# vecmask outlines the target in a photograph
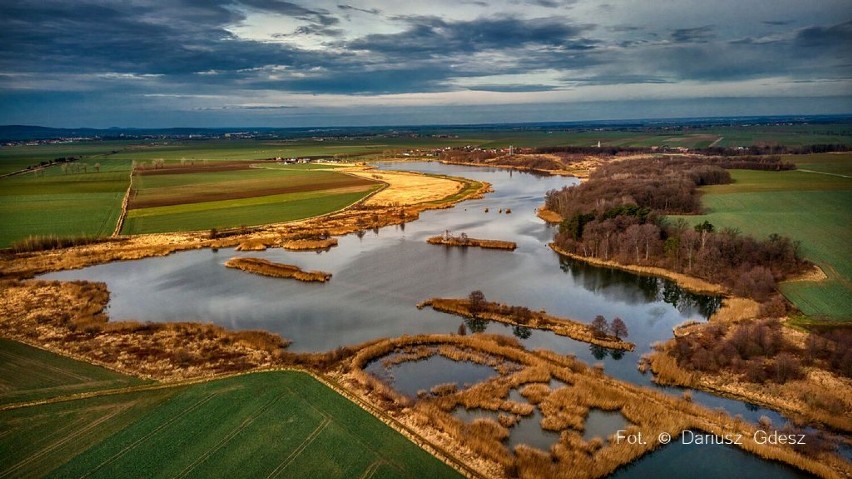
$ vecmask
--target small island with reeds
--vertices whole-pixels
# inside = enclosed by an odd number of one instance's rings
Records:
[[[449,231],[445,231],[442,235],[428,238],[427,241],[429,244],[449,246],[466,247],[476,247],[488,249],[497,249],[511,251],[517,249],[517,244],[514,242],[498,240],[480,239],[468,237],[466,233],[462,233],[458,236],[451,235]]]
[[[633,351],[635,345],[622,339],[628,335],[622,320],[617,318],[613,319],[614,328],[599,321],[588,324],[566,318],[550,315],[543,311],[533,311],[523,306],[513,306],[487,301],[481,291],[473,291],[467,299],[433,298],[422,302],[417,305],[419,309],[430,305],[434,310],[460,316],[498,322],[515,326],[553,331],[553,333],[580,341],[611,349]]]
[[[338,240],[335,238],[325,238],[323,239],[298,239],[285,241],[280,245],[283,249],[295,251],[316,251],[327,250],[338,245]]]
[[[248,257],[244,258],[240,257],[233,257],[225,263],[226,267],[238,269],[255,274],[279,278],[291,278],[306,282],[326,282],[333,276],[329,273],[320,271],[304,271],[297,266],[272,262],[264,259]]]

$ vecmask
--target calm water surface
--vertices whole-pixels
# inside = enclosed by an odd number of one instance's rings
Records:
[[[424,212],[416,222],[340,237],[339,246],[327,252],[291,252],[279,249],[256,252],[194,250],[164,257],[113,263],[44,275],[44,279],[82,279],[106,282],[112,295],[108,311],[112,320],[212,322],[233,329],[265,329],[292,340],[291,351],[323,351],[376,338],[425,333],[455,333],[461,318],[414,307],[418,302],[431,297],[461,297],[478,288],[489,300],[521,305],[588,322],[600,313],[608,319],[621,316],[629,328],[629,340],[638,345],[634,353],[613,352],[546,332],[517,330],[500,324],[483,325],[488,332],[520,335],[528,348],[546,348],[563,354],[570,353],[589,363],[603,362],[608,375],[656,388],[636,367],[639,357],[650,349],[652,343],[670,338],[673,326],[687,320],[703,320],[719,306],[719,299],[685,292],[670,281],[593,267],[560,257],[546,246],[555,232],[533,214],[548,190],[576,183],[577,179],[539,176],[503,170],[443,165],[435,163],[385,164],[384,169],[402,169],[462,176],[491,183],[496,191],[482,199],[464,202],[451,209]],[[253,256],[333,273],[333,278],[326,284],[311,284],[257,276],[222,266],[232,256]],[[464,232],[474,237],[515,241],[519,248],[513,252],[442,247],[427,244],[425,240],[448,229],[455,234]],[[779,425],[785,420],[774,412],[696,391],[693,400],[754,420],[765,414]],[[497,213],[508,208],[512,214]]]

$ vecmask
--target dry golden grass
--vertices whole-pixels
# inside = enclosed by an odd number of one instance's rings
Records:
[[[529,401],[530,404],[537,405],[543,401],[547,397],[551,394],[551,390],[548,384],[538,383],[533,383],[525,385],[520,391],[520,394]]]
[[[435,245],[439,245],[461,247],[477,247],[487,249],[496,249],[513,251],[517,248],[517,244],[513,242],[507,241],[483,239],[469,238],[465,242],[457,238],[451,238],[445,239],[441,236],[427,238],[427,243]]]
[[[598,336],[588,324],[566,318],[550,315],[542,311],[530,311],[529,318],[503,314],[499,311],[511,309],[511,306],[490,302],[489,301],[482,312],[478,312],[476,316],[481,319],[507,324],[551,331],[558,335],[569,337],[576,340],[598,345],[606,348],[631,351],[635,348],[635,344],[609,336]],[[418,304],[418,309],[430,305],[434,310],[469,318],[475,317],[470,310],[470,300],[464,299],[432,298]]]
[[[748,298],[738,297],[731,297],[723,299],[722,306],[711,318],[711,321],[720,322],[737,322],[743,320],[756,318],[759,314],[760,304],[753,300]]]
[[[299,251],[308,250],[325,250],[338,245],[338,240],[335,238],[329,238],[325,239],[305,239],[284,241],[281,245],[282,248],[289,250]]]
[[[263,251],[267,249],[268,245],[261,240],[253,239],[252,240],[248,240],[242,243],[236,247],[236,251]]]
[[[821,423],[841,431],[852,432],[852,399],[847,392],[852,390],[852,380],[821,370],[809,368],[804,379],[789,381],[783,384],[771,383],[753,383],[745,381],[740,375],[722,371],[716,374],[702,373],[688,370],[680,366],[675,358],[668,353],[675,344],[671,341],[659,346],[649,359],[656,383],[689,387],[737,398],[785,412],[790,417],[806,423]]]
[[[548,223],[555,224],[559,224],[564,220],[561,215],[547,208],[543,205],[536,210],[536,215],[541,219]]]
[[[297,266],[272,262],[261,258],[253,258],[235,257],[228,260],[225,264],[225,267],[239,269],[248,272],[265,276],[280,278],[291,278],[306,282],[326,282],[333,276],[329,273],[318,271],[303,271]]]
[[[621,412],[630,423],[627,431],[653,438],[666,431],[674,437],[687,429],[697,429],[715,434],[737,433],[750,438],[756,427],[717,411],[713,411],[682,399],[609,378],[569,357],[543,352],[527,352],[494,336],[481,334],[470,336],[417,336],[378,341],[364,346],[352,357],[350,370],[343,374],[354,389],[362,391],[369,400],[381,403],[401,421],[416,428],[426,436],[438,440],[444,450],[454,451],[459,457],[479,457],[473,462],[480,471],[491,471],[488,477],[570,477],[595,478],[607,475],[620,466],[635,460],[659,446],[654,440],[644,444],[618,443],[614,437],[586,442],[580,437],[588,411],[593,408]],[[456,347],[458,357],[471,358],[471,352],[499,357],[490,361],[506,361],[520,365],[521,369],[489,380],[466,389],[411,401],[385,386],[372,384],[375,380],[359,368],[375,358],[412,348],[438,346],[444,356]],[[516,419],[512,417],[531,414],[533,405],[506,400],[512,388],[539,396],[543,427],[562,432],[558,443],[545,453],[521,446],[511,456],[501,441]],[[823,477],[841,477],[852,472],[852,468],[835,455],[821,452],[809,457],[789,446],[760,445],[749,439],[742,447],[765,458],[783,462]],[[496,421],[484,418],[467,425],[450,414],[457,407],[498,411],[504,416]],[[553,377],[570,385],[553,391],[542,386]]]
[[[247,370],[279,364],[288,343],[277,335],[260,331],[228,331],[216,325],[188,323],[168,323],[108,322],[104,311],[109,295],[103,283],[30,281],[23,282],[8,281],[0,289],[0,330],[3,336],[47,349],[68,356],[137,376],[162,380],[173,380]]]
[[[347,173],[357,176],[370,179],[377,179],[388,184],[386,188],[369,198],[365,203],[370,206],[404,206],[440,200],[459,192],[464,185],[460,182],[445,178],[441,178],[415,173],[390,171],[366,170],[347,170]],[[380,176],[380,178],[374,178],[374,174]]]

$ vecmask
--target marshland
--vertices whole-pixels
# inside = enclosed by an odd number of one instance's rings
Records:
[[[44,275],[46,279],[105,281],[111,295],[108,311],[111,321],[133,320],[145,322],[211,322],[229,329],[270,331],[292,342],[287,351],[294,353],[318,353],[401,335],[484,332],[514,336],[525,347],[572,355],[587,364],[598,364],[607,376],[639,385],[658,388],[673,397],[681,397],[682,389],[656,387],[649,376],[636,370],[640,357],[650,351],[653,343],[670,339],[673,327],[686,321],[704,321],[724,304],[721,297],[691,293],[669,280],[588,265],[559,255],[547,246],[556,231],[536,217],[536,208],[542,204],[545,192],[576,183],[577,179],[537,175],[502,169],[478,168],[431,163],[379,164],[382,170],[394,168],[470,178],[492,184],[494,191],[483,198],[461,202],[453,208],[422,212],[418,221],[365,230],[338,238],[338,246],[326,251],[289,251],[278,247],[243,253],[226,248],[193,250],[160,257],[112,263]],[[429,310],[418,311],[414,306],[426,297],[460,297],[475,289],[504,302],[590,323],[597,316],[624,319],[636,351],[612,350],[558,336],[551,332],[484,321],[448,320],[446,315]],[[331,273],[334,279],[321,287],[260,277],[222,267],[230,257],[250,257]],[[518,245],[514,253],[464,248],[435,249],[424,241],[436,231],[467,231],[474,237],[511,239]],[[779,426],[788,421],[780,414],[755,405],[693,390],[689,395],[693,403],[723,410],[755,424],[763,415]],[[737,452],[730,459],[757,473],[775,465]],[[541,444],[550,433],[518,418],[518,427],[532,430],[531,440]],[[466,382],[452,377],[415,389],[429,391],[444,384],[446,393],[453,389],[449,384]],[[512,209],[513,215],[488,215],[484,210]],[[450,361],[442,365],[448,369],[470,367]],[[525,459],[533,465],[542,459],[531,452]],[[656,452],[641,458],[638,464],[655,456]],[[629,474],[630,468],[617,473]]]

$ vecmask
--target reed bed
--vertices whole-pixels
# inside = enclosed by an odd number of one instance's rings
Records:
[[[226,267],[238,269],[255,274],[272,277],[281,278],[291,278],[306,282],[327,282],[333,276],[329,273],[320,271],[303,271],[298,266],[272,262],[261,258],[251,258],[233,257],[225,263]]]
[[[482,470],[501,470],[503,477],[525,477],[529,478],[564,477],[598,478],[602,477],[658,448],[660,443],[646,439],[646,444],[619,442],[615,436],[584,441],[581,436],[590,409],[620,411],[630,423],[627,434],[642,434],[642,438],[655,438],[664,431],[677,438],[683,430],[694,429],[719,435],[735,433],[750,437],[756,428],[743,421],[678,398],[610,378],[570,357],[537,351],[529,352],[496,336],[479,334],[470,336],[426,335],[384,340],[363,347],[351,358],[349,374],[356,379],[366,374],[358,368],[376,358],[412,347],[438,347],[442,355],[484,361],[471,351],[494,358],[489,363],[503,360],[517,365],[514,371],[483,382],[464,390],[447,390],[442,393],[412,401],[391,390],[382,390],[380,401],[399,402],[390,409],[399,412],[399,419],[429,431],[429,437],[441,438],[444,447],[457,452],[461,457],[475,456],[486,463]],[[843,477],[852,472],[852,467],[833,454],[821,453],[809,456],[791,447],[761,444],[748,440],[741,447],[766,459],[783,462],[822,477]],[[520,445],[511,453],[503,443],[503,438],[520,417],[531,414],[535,406],[506,399],[513,388],[538,403],[544,428],[561,432],[560,439],[546,452]],[[460,407],[491,410],[499,413],[498,419],[480,419],[467,424],[454,417],[451,412]],[[569,385],[552,390],[546,383],[555,378]],[[355,383],[372,381],[361,377]]]
[[[281,245],[282,248],[295,251],[316,250],[327,250],[338,245],[338,240],[335,238],[327,238],[325,239],[301,239],[284,241]]]
[[[558,335],[569,337],[573,339],[611,349],[631,351],[636,348],[634,344],[609,335],[597,333],[590,325],[571,319],[550,315],[543,311],[533,311],[524,307],[506,305],[495,302],[485,302],[481,310],[474,313],[471,309],[471,302],[466,299],[432,298],[418,304],[418,309],[430,305],[434,310],[468,318],[476,318],[518,326],[551,331]]]
[[[517,244],[514,242],[498,240],[483,239],[471,238],[463,239],[451,237],[447,238],[440,236],[427,238],[427,243],[435,245],[441,245],[455,247],[477,247],[487,249],[494,249],[512,251],[517,248]]]

